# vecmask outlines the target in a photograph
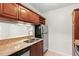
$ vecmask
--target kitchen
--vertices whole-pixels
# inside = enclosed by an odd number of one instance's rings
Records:
[[[78,38],[79,38],[78,33],[79,35],[78,25],[79,27],[78,23],[79,11],[78,7],[79,9],[79,4],[75,3],[0,3],[0,56],[79,56],[79,45],[78,47],[79,43]]]
[[[35,56],[42,56],[45,51],[46,51],[48,47],[42,48],[47,45],[45,43],[43,46],[43,40],[44,42],[43,38],[44,38],[43,36],[45,32],[44,33],[45,22],[45,18],[41,16],[33,11],[29,9],[23,5],[19,3],[1,3],[0,6],[1,9],[0,10],[1,11],[0,16],[1,14],[0,21],[0,46],[1,44],[0,49],[0,55],[4,55],[5,57],[5,55],[18,56],[23,55],[28,56],[26,55]]]

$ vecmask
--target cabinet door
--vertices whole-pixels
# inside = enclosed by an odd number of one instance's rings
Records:
[[[31,46],[30,55],[33,56],[38,56],[37,44],[35,44]]]
[[[19,19],[26,22],[30,22],[28,15],[30,11],[29,10],[24,8],[24,7],[19,6]]]
[[[40,18],[40,24],[45,24],[45,19]]]
[[[0,13],[4,16],[11,18],[18,18],[18,5],[14,3],[2,3],[2,13]]]
[[[38,49],[38,54],[39,56],[43,56],[43,41],[39,41],[41,42],[37,43]]]
[[[43,56],[43,41],[41,41],[31,46],[31,56]]]
[[[29,19],[32,21],[30,22],[36,25],[40,24],[39,23],[39,16],[36,14],[32,12],[29,13]]]
[[[74,22],[74,39],[79,39],[79,10],[77,10],[76,12],[75,10]]]
[[[39,17],[36,13],[34,16],[35,23],[36,25],[40,24],[39,19]]]

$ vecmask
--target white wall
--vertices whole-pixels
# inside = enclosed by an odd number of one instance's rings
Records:
[[[49,39],[49,50],[59,52],[65,55],[72,55],[72,13],[73,9],[78,8],[79,8],[79,4],[75,4],[75,5],[68,6],[63,8],[58,9],[49,11],[45,13],[44,14],[47,19],[48,25]]]

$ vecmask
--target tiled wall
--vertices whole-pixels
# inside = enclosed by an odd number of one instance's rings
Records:
[[[19,22],[17,23],[13,22],[15,23],[11,22],[13,23],[9,22],[4,22],[0,21],[0,40],[2,40],[4,38],[14,37],[18,36],[22,36],[26,35],[26,36],[30,35],[34,35],[34,26],[29,23],[24,23],[24,24]]]

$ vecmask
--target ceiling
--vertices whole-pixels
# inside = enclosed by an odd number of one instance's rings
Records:
[[[76,3],[30,3],[30,5],[40,12],[43,13],[48,11],[53,10],[60,8],[61,8],[75,4]]]

